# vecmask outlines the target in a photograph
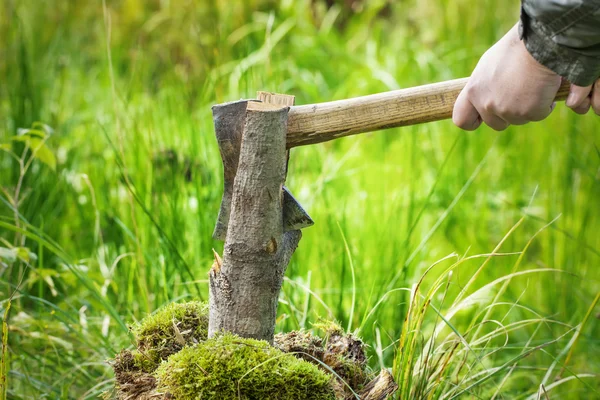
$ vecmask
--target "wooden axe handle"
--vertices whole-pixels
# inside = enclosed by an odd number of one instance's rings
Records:
[[[389,128],[411,125],[447,119],[451,117],[455,101],[461,91],[466,85],[468,78],[463,78],[449,81],[343,100],[291,107],[288,116],[287,148],[323,142],[346,136]],[[565,100],[569,92],[570,82],[564,80],[556,96],[556,101]]]

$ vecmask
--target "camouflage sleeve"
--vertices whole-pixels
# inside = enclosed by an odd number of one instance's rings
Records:
[[[521,17],[519,28],[521,37],[525,42],[526,47],[533,57],[539,62],[578,86],[588,86],[600,77],[600,0],[522,0]]]

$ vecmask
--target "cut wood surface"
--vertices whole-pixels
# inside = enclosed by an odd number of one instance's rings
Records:
[[[346,136],[390,128],[443,120],[451,117],[455,101],[461,91],[467,83],[468,78],[454,80],[349,99],[315,104],[295,106],[290,108],[288,121],[287,148],[323,142]],[[569,92],[569,83],[565,81],[556,96],[556,100],[565,100]]]
[[[257,99],[262,102],[271,104],[287,106],[293,106],[295,101],[295,96],[291,95],[281,94],[262,91],[257,91]]]

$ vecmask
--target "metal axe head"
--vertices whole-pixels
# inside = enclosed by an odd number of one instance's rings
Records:
[[[245,121],[246,109],[248,102],[253,100],[242,100],[218,105],[212,107],[214,126],[218,144],[223,163],[224,179],[224,192],[213,236],[214,239],[225,240],[230,213],[234,181],[237,171],[242,137]],[[300,229],[313,225],[314,222],[285,186],[283,189],[282,203],[283,219],[283,232]]]

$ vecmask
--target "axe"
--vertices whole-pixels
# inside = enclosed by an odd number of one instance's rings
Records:
[[[307,105],[294,106],[294,97],[263,92],[258,92],[258,100],[241,100],[212,107],[215,130],[224,168],[224,193],[213,237],[220,240],[225,240],[229,217],[234,181],[236,175],[247,104],[256,101],[289,106],[287,129],[287,148],[319,143],[356,134],[447,119],[451,117],[455,101],[461,91],[466,85],[468,78],[454,80],[348,99]],[[301,229],[315,223],[284,185],[283,190],[283,222],[284,232]],[[569,93],[570,83],[564,80],[554,100],[558,101],[565,100]]]

